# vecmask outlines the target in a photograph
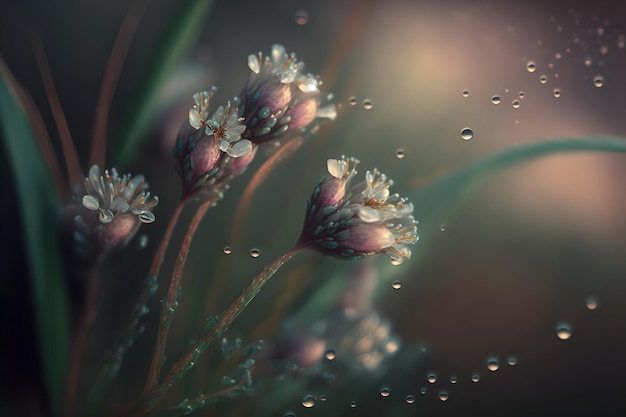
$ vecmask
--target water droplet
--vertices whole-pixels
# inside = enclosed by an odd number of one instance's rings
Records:
[[[560,60],[562,56],[560,52],[556,52],[555,55],[555,59],[559,60],[559,58]]]
[[[430,373],[427,377],[427,381],[432,384],[436,382],[437,381],[437,377],[435,373]]]
[[[520,101],[518,100],[514,100],[512,103],[512,105],[514,109],[518,109],[520,106]]]
[[[547,82],[547,76],[545,75],[541,75],[539,79],[540,83],[542,84],[546,84]]]
[[[373,103],[371,99],[365,99],[363,102],[363,108],[367,110],[369,110],[373,108]]]
[[[604,45],[600,47],[600,52],[602,55],[606,55],[608,52],[608,47],[605,45]]]
[[[289,412],[285,413],[283,417],[296,417],[296,414],[292,412]]]
[[[422,395],[426,394],[427,390],[427,388],[425,387],[421,387],[420,390],[420,394],[422,394]]]
[[[479,382],[480,378],[480,375],[477,373],[476,373],[471,376],[471,381],[475,383]]]
[[[334,360],[336,356],[335,351],[331,349],[330,349],[325,352],[325,358],[330,361]]]
[[[223,252],[227,255],[231,254],[232,252],[232,248],[230,246],[226,246],[223,248]]]
[[[145,249],[147,246],[149,242],[149,239],[147,235],[146,234],[142,234],[139,238],[138,244],[140,249]]]
[[[498,370],[499,368],[499,360],[495,357],[489,357],[487,361],[487,368],[491,371],[493,372]]]
[[[463,90],[462,92],[462,96],[464,97],[468,97],[469,95],[469,91],[467,90]]]
[[[522,99],[526,96],[525,95],[524,91],[520,91],[518,94],[519,98]]]
[[[445,232],[446,230],[446,226],[444,225],[440,225],[439,229],[441,232]]]
[[[587,298],[586,303],[587,309],[591,310],[595,310],[597,308],[598,304],[598,302],[596,298],[592,296],[591,296]]]
[[[598,35],[598,36],[602,36],[606,33],[605,32],[604,28],[600,27],[598,27],[596,31]]]
[[[310,408],[314,406],[316,401],[315,397],[311,395],[308,395],[304,397],[302,401],[302,405],[306,408]]]
[[[349,403],[351,408],[355,408],[357,405],[356,401],[352,401]]]
[[[328,400],[327,399],[326,395],[321,395],[320,397],[320,401],[324,402],[324,401]]]
[[[295,22],[299,25],[305,25],[309,19],[309,15],[307,11],[303,9],[300,9],[296,11],[295,16]]]
[[[603,86],[604,79],[602,75],[596,75],[593,80],[594,86],[599,88]]]
[[[405,157],[405,153],[404,149],[400,148],[396,151],[396,158],[401,159],[403,159]]]
[[[584,60],[584,64],[585,66],[590,67],[593,63],[592,59],[588,56],[586,56]]]
[[[357,103],[358,102],[356,97],[355,96],[351,96],[349,99],[349,103],[351,106],[355,106]]]
[[[494,95],[493,97],[492,95],[491,102],[495,105],[497,105],[501,103],[501,97],[498,95]]]
[[[400,289],[402,286],[402,285],[401,281],[398,280],[394,280],[392,284],[392,288],[396,290]]]
[[[457,376],[453,376],[455,375],[451,376],[450,377],[450,381],[452,384],[456,384],[458,381],[458,380]]]
[[[390,263],[395,266],[399,265],[403,263],[403,261],[402,259],[390,258]]]
[[[469,140],[473,138],[473,134],[474,134],[473,130],[470,128],[465,128],[461,130],[461,138],[464,140]]]
[[[415,401],[415,397],[412,395],[407,395],[405,398],[406,403],[409,404],[413,404]]]
[[[507,360],[508,365],[513,366],[515,366],[517,363],[517,357],[515,356],[509,356]]]
[[[255,248],[250,250],[250,256],[254,258],[258,258],[260,255],[260,250]]]
[[[439,394],[439,399],[442,401],[447,401],[449,398],[449,394],[445,391],[441,391]]]
[[[381,388],[380,391],[380,395],[383,397],[389,397],[390,393],[390,390],[387,388]]]
[[[566,340],[570,338],[572,333],[571,327],[568,323],[562,322],[557,325],[556,329],[557,337],[562,340]]]
[[[536,65],[534,61],[529,61],[526,67],[528,72],[532,73],[536,71]]]
[[[553,91],[553,94],[555,98],[559,98],[561,96],[561,92],[559,88],[555,88]]]

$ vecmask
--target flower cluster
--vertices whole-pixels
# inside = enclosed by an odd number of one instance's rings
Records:
[[[231,179],[242,173],[253,160],[258,145],[285,137],[291,133],[300,132],[308,126],[317,118],[334,118],[336,114],[334,105],[330,104],[320,107],[319,90],[320,81],[312,75],[302,73],[303,63],[295,58],[295,54],[288,55],[282,45],[273,45],[271,57],[265,57],[261,54],[249,56],[248,65],[252,72],[246,85],[239,96],[228,102],[226,106],[220,106],[211,115],[210,106],[216,87],[193,94],[194,105],[189,111],[189,119],[179,132],[174,152],[183,181],[183,193],[186,198],[210,195],[220,197]]]
[[[242,135],[256,143],[261,143],[284,136],[288,132],[294,132],[307,127],[317,118],[325,118],[334,119],[336,115],[336,110],[333,104],[322,106],[319,98],[321,81],[310,73],[306,74],[302,72],[304,65],[302,61],[297,60],[295,53],[287,54],[283,45],[273,44],[270,56],[265,56],[260,52],[256,55],[249,55],[248,60],[248,65],[251,71],[250,77],[247,84],[241,92],[240,96],[242,107],[240,114],[244,119],[247,131]]]
[[[340,160],[328,159],[327,168],[330,175],[323,178],[315,189],[308,202],[304,226],[298,244],[342,259],[354,259],[378,253],[386,253],[394,264],[398,264],[410,258],[411,251],[406,245],[413,244],[418,240],[416,222],[412,215],[414,205],[397,194],[390,194],[389,188],[394,182],[375,169],[366,172],[365,180],[350,186],[350,182],[356,174],[357,159],[344,157]]]

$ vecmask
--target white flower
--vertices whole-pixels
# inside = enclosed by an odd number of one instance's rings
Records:
[[[240,139],[246,128],[237,114],[238,110],[237,101],[233,106],[229,101],[226,107],[221,106],[217,109],[212,118],[206,121],[205,133],[213,136],[218,143],[220,150],[227,153],[232,157],[239,157],[249,153],[252,149],[252,142],[246,139]]]
[[[191,126],[197,130],[201,128],[205,124],[208,117],[208,109],[210,105],[210,101],[218,88],[212,86],[211,89],[207,91],[202,91],[198,92],[193,95],[194,104],[193,108],[189,110],[189,122]]]
[[[93,165],[89,171],[89,176],[85,178],[84,184],[87,194],[82,197],[82,205],[89,210],[98,211],[100,223],[109,223],[119,214],[130,212],[138,216],[139,220],[144,223],[152,223],[156,219],[151,209],[158,204],[158,197],[154,196],[151,198],[148,190],[148,185],[145,181],[143,175],[139,175],[132,177],[128,174],[120,176],[114,167],[110,171],[106,170],[101,177],[98,165]]]

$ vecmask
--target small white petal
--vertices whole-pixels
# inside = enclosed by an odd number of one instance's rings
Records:
[[[87,195],[82,198],[82,205],[86,208],[90,210],[95,210],[99,209],[99,204],[98,200],[94,196],[88,195]]]
[[[148,211],[142,211],[138,216],[139,220],[143,223],[151,223],[155,221],[155,216],[152,212]]]
[[[286,55],[286,51],[284,46],[280,44],[273,44],[272,47],[272,51],[271,53],[272,57],[272,61],[274,65],[281,65],[284,60]]]
[[[318,83],[316,79],[312,76],[308,76],[298,84],[299,89],[303,92],[315,92],[319,91],[318,87]]]
[[[189,112],[189,122],[192,127],[198,130],[201,126],[201,119],[200,115],[196,109],[190,109]]]
[[[219,147],[221,151],[226,152],[228,151],[230,144],[229,142],[223,139],[219,141]]]
[[[113,219],[114,215],[113,214],[110,210],[106,209],[100,209],[99,212],[99,218],[100,222],[106,224],[106,223],[110,223]]]
[[[331,104],[327,106],[318,108],[316,113],[316,117],[319,118],[327,118],[331,120],[335,120],[337,116],[337,112],[335,106]]]
[[[248,65],[251,71],[253,71],[257,75],[260,71],[260,61],[258,57],[252,54],[248,56]]]
[[[246,139],[243,139],[231,145],[233,146],[229,148],[225,151],[231,156],[236,158],[244,155],[248,153],[252,150],[252,142]]]
[[[380,221],[384,219],[384,215],[379,211],[375,209],[368,206],[364,206],[359,208],[358,213],[358,217],[363,221],[367,223],[372,223]]]
[[[327,159],[327,169],[330,174],[334,177],[340,179],[342,178],[346,171],[347,166],[347,162],[345,160]]]

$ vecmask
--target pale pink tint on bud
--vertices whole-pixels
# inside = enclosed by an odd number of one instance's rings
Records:
[[[208,136],[197,142],[195,146],[189,155],[191,164],[191,177],[192,183],[196,181],[206,173],[215,167],[222,153],[218,145],[212,136]]]
[[[336,178],[331,175],[326,177],[320,186],[320,193],[318,197],[315,201],[315,204],[320,207],[331,206],[336,206],[340,203],[344,196],[346,191],[346,181],[342,178]]]
[[[258,147],[253,144],[252,150],[240,157],[236,158],[232,158],[228,167],[228,174],[231,174],[235,176],[239,175],[244,172],[248,165],[251,163],[255,156]]]
[[[288,124],[290,129],[298,129],[303,128],[309,125],[316,117],[317,110],[317,106],[316,99],[308,99],[298,103],[294,106],[289,109],[286,114],[292,118]]]
[[[105,251],[110,249],[130,239],[137,231],[141,223],[136,215],[130,213],[126,213],[114,217],[112,221],[109,223],[102,225],[102,241]]]
[[[270,108],[271,114],[274,114],[285,107],[292,100],[292,95],[290,85],[278,82],[269,82],[264,84],[260,87],[258,92],[259,96],[258,102],[260,107],[266,106]]]
[[[394,235],[384,224],[365,224],[363,225],[357,225],[351,228],[349,238],[345,241],[341,242],[340,246],[345,246],[346,248],[350,248],[358,252],[369,253],[378,253],[391,246],[394,244]]]

